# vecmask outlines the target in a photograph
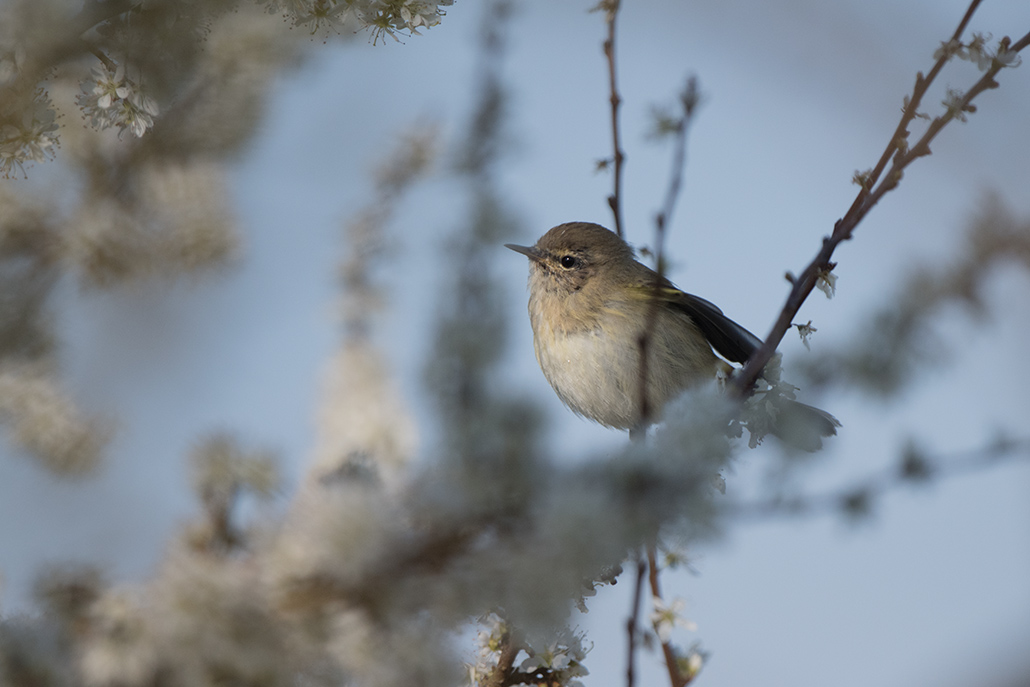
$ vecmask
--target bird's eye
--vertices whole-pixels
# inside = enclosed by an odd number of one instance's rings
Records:
[[[566,269],[571,269],[576,266],[579,262],[577,258],[571,255],[565,255],[560,258],[559,262],[562,267]]]

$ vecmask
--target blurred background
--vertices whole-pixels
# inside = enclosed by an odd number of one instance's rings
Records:
[[[427,121],[439,126],[440,170],[396,208],[382,279],[390,302],[375,333],[418,420],[425,446],[435,436],[422,382],[439,293],[449,268],[446,240],[462,218],[466,192],[444,173],[475,97],[482,6],[458,0],[440,26],[403,40],[310,41],[307,60],[279,77],[253,140],[232,167],[231,206],[244,236],[240,254],[227,270],[188,281],[135,284],[101,293],[62,286],[61,365],[77,400],[115,420],[117,432],[102,472],[79,480],[59,480],[6,444],[0,468],[0,606],[6,614],[28,610],[32,578],[47,563],[97,562],[116,580],[142,579],[153,569],[171,532],[195,509],[185,457],[202,433],[225,429],[278,454],[289,485],[297,485],[312,454],[324,371],[339,340],[339,265],[345,253],[342,226],[371,196],[370,173],[410,126]],[[718,304],[729,316],[764,337],[787,295],[786,271],[801,271],[854,198],[853,172],[873,167],[897,122],[904,96],[967,8],[963,1],[770,2],[638,0],[624,3],[617,40],[626,165],[624,199],[628,239],[639,246],[653,243],[653,220],[669,179],[670,150],[647,140],[653,105],[671,104],[689,73],[698,76],[705,101],[691,129],[684,191],[667,238],[668,276],[681,287]],[[856,525],[833,515],[729,524],[722,540],[690,552],[691,567],[665,576],[666,596],[682,596],[698,631],[677,636],[682,645],[698,640],[711,655],[698,684],[889,685],[1021,682],[1030,671],[1030,466],[1017,462],[890,494]],[[965,250],[964,230],[991,193],[1024,223],[1029,219],[1030,75],[1027,65],[1000,74],[1001,88],[982,96],[968,123],[953,123],[839,251],[837,297],[814,293],[795,321],[813,321],[813,354],[850,340],[864,317],[892,297],[916,265],[950,263]],[[960,308],[944,310],[937,325],[945,354],[902,394],[888,401],[841,390],[806,399],[828,409],[844,422],[840,437],[789,475],[811,493],[847,485],[892,465],[909,437],[935,456],[987,445],[999,430],[1024,430],[1030,374],[1021,364],[1030,332],[1030,279],[1013,268],[999,271],[988,283],[989,318],[976,318]],[[603,14],[588,12],[594,2],[514,2],[503,71],[510,99],[501,186],[523,229],[507,240],[529,244],[554,224],[578,219],[610,225],[610,176],[594,173],[595,161],[611,155]],[[537,368],[525,306],[526,260],[498,246],[498,258],[485,266],[508,285],[511,339],[504,375],[513,392],[530,394],[546,409],[554,452],[578,461],[622,446],[626,436],[579,419],[562,407]],[[587,686],[622,682],[629,583],[600,591],[587,614],[574,619],[594,643]],[[986,1],[969,28],[1016,38],[1030,30],[1030,3]],[[744,453],[726,482],[729,495],[756,493],[781,463],[771,448]],[[952,64],[922,108],[936,115],[945,84],[963,88],[976,78],[975,66]],[[29,184],[62,190],[61,152],[56,162],[32,167]],[[808,354],[793,332],[784,341],[785,373]],[[655,656],[642,660],[642,685],[665,679]]]

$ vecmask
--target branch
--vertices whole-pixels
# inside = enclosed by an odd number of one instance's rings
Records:
[[[635,677],[635,658],[637,629],[639,625],[639,615],[641,595],[644,577],[646,573],[646,564],[637,552],[636,577],[632,598],[631,614],[627,622],[628,648],[627,665],[627,687],[634,687]]]
[[[89,52],[95,56],[111,74],[115,73],[118,65],[100,49],[87,44]]]
[[[523,674],[514,670],[514,661],[522,647],[520,642],[515,641],[507,624],[500,641],[500,651],[497,664],[493,671],[480,683],[480,687],[505,687],[509,685],[521,684],[520,678]]]
[[[774,517],[796,517],[829,514],[840,512],[852,518],[868,515],[875,500],[906,484],[926,483],[935,478],[951,477],[987,469],[1003,462],[1030,458],[1030,437],[1022,439],[998,439],[985,446],[963,452],[947,458],[929,458],[913,442],[906,446],[897,465],[861,480],[852,485],[821,493],[796,496],[776,496],[762,500],[727,504],[721,509],[726,516],[757,522]]]
[[[973,111],[972,101],[979,94],[998,85],[994,78],[1004,66],[996,59],[980,80],[964,94],[950,103],[947,111],[931,123],[917,144],[908,149],[906,141],[909,133],[908,128],[917,115],[918,107],[931,84],[951,56],[946,50],[940,56],[927,76],[918,73],[912,94],[907,100],[901,119],[878,162],[871,172],[862,179],[862,187],[845,216],[836,222],[831,236],[824,237],[821,250],[799,277],[788,277],[792,284],[791,291],[775,323],[763,344],[734,379],[733,386],[739,398],[746,396],[771,358],[798,311],[820,278],[829,273],[835,265],[830,259],[838,245],[843,241],[851,239],[855,228],[884,195],[898,186],[905,168],[918,158],[930,154],[929,144],[948,122],[965,111]],[[955,32],[952,40],[958,40],[981,0],[973,0]],[[1030,32],[1010,48],[1011,52],[1018,53],[1030,43]],[[887,164],[892,160],[890,169],[884,174]]]
[[[637,433],[650,423],[652,411],[647,394],[647,385],[649,362],[648,352],[660,309],[659,291],[663,288],[664,266],[664,247],[666,228],[674,210],[683,186],[683,173],[686,161],[686,149],[688,129],[699,101],[696,77],[691,76],[679,98],[681,110],[673,125],[672,131],[675,135],[674,152],[669,184],[661,211],[656,215],[655,258],[656,276],[653,286],[653,296],[650,301],[645,326],[638,340],[640,355],[638,376],[639,380],[639,396],[640,418]]]
[[[616,80],[615,37],[616,20],[622,0],[608,0],[599,6],[606,10],[606,20],[608,31],[608,36],[604,43],[604,53],[607,59],[610,93],[613,156],[612,158],[614,170],[613,192],[608,198],[608,203],[613,213],[615,230],[619,238],[624,238],[621,203],[621,193],[622,169],[625,158],[624,153],[621,147],[618,115],[621,98],[618,92]]]
[[[684,687],[692,681],[693,677],[685,675],[680,671],[677,655],[671,643],[663,641],[661,645],[670,680],[671,687]],[[648,544],[647,552],[649,569],[649,583],[653,599],[662,599],[658,576],[659,572],[656,557],[655,544]]]
[[[657,229],[662,232],[670,221],[683,186],[683,176],[686,160],[686,149],[688,129],[696,109],[700,102],[700,95],[696,76],[689,76],[684,89],[679,96],[681,111],[680,115],[675,122],[673,132],[675,136],[674,153],[670,176],[670,180],[662,209],[656,218]],[[659,272],[662,266],[659,261]]]

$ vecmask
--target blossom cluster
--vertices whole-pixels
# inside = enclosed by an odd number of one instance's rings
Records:
[[[110,438],[109,428],[95,418],[87,417],[55,380],[51,371],[41,365],[8,362],[0,365],[0,414],[14,443],[36,455],[56,474],[71,475],[82,475],[87,473],[99,462],[104,446]]]
[[[661,642],[667,643],[671,640],[672,632],[677,626],[692,631],[696,630],[696,624],[684,617],[683,613],[686,603],[682,598],[677,598],[670,602],[666,602],[657,596],[653,601],[653,610],[650,615],[650,619],[657,635]]]
[[[529,655],[518,666],[523,673],[534,675],[545,675],[554,683],[574,687],[583,685],[574,678],[586,676],[590,673],[583,664],[590,647],[584,646],[583,635],[565,627],[554,639],[541,649],[528,648],[523,650]]]
[[[82,109],[84,115],[95,129],[102,130],[116,125],[122,134],[127,128],[137,137],[142,137],[154,124],[153,117],[158,115],[159,110],[155,102],[143,92],[141,86],[126,76],[124,66],[118,65],[114,70],[94,68],[88,78],[82,82],[82,93],[77,98],[77,102]]]
[[[40,88],[35,93],[31,103],[20,112],[10,110],[6,107],[0,108],[0,177],[10,178],[15,171],[24,172],[24,163],[29,162],[41,162],[48,158],[52,158],[59,143],[57,116],[48,94]]]
[[[445,12],[441,7],[453,5],[453,0],[267,0],[269,12],[280,12],[296,26],[307,28],[313,36],[318,33],[342,33],[346,28],[355,31],[366,29],[371,30],[374,41],[385,34],[397,39],[397,33],[403,31],[413,35],[420,35],[419,28],[430,28],[439,24]]]
[[[980,71],[988,71],[996,61],[1002,67],[1018,67],[1021,63],[1021,58],[1018,53],[1010,49],[1010,40],[1006,37],[1001,39],[995,48],[991,48],[988,44],[991,38],[990,34],[974,32],[971,40],[967,43],[963,43],[955,38],[941,44],[934,54],[934,59],[938,60],[944,57],[955,57],[975,63]]]
[[[781,417],[785,409],[785,402],[794,401],[798,388],[782,380],[782,354],[777,353],[773,356],[755,385],[754,393],[745,401],[741,424],[747,427],[749,434],[749,448],[755,449],[767,435],[776,433],[785,423],[785,419]]]
[[[700,644],[696,643],[685,651],[678,646],[671,644],[673,630],[677,627],[681,627],[691,631],[696,631],[697,627],[695,623],[686,619],[682,614],[685,607],[685,601],[678,597],[669,604],[660,598],[656,597],[653,600],[653,610],[650,617],[655,634],[660,642],[668,647],[675,659],[678,674],[689,682],[699,673],[703,666],[708,654],[700,649]]]
[[[584,645],[584,634],[565,627],[556,632],[543,646],[534,647],[522,637],[516,659],[524,657],[517,665],[517,670],[506,679],[517,680],[511,684],[539,684],[560,685],[564,687],[582,687],[582,683],[576,678],[590,674],[583,663],[591,647]],[[510,626],[494,612],[481,619],[481,628],[477,636],[476,663],[467,665],[469,685],[488,683],[498,665],[500,654],[512,640]]]

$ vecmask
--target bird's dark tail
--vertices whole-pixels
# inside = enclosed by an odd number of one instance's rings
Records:
[[[818,408],[800,402],[784,400],[777,415],[773,434],[789,446],[809,452],[813,452],[822,448],[822,438],[837,435],[837,428],[842,425],[834,416]]]

